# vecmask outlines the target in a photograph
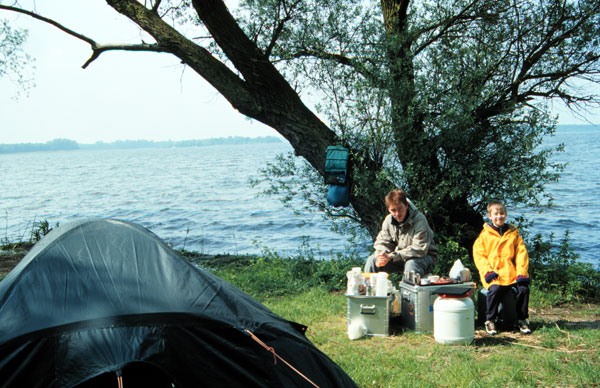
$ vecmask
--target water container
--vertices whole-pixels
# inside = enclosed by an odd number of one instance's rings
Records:
[[[376,277],[377,279],[375,285],[376,289],[375,287],[376,296],[387,296],[388,292],[388,274],[385,272],[379,272]]]
[[[474,304],[467,294],[458,296],[442,295],[435,300],[433,317],[434,335],[436,342],[443,344],[457,344],[468,345],[474,340]]]

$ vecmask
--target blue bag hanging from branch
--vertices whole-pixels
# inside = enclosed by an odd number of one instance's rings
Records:
[[[329,146],[326,151],[325,174],[325,183],[329,184],[327,200],[330,205],[335,207],[344,206],[342,207],[349,206],[350,179],[349,162],[349,151],[347,148],[340,146]]]

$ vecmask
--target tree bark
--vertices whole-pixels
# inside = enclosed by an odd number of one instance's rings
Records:
[[[174,54],[206,80],[226,98],[236,110],[273,128],[288,140],[294,149],[296,155],[304,157],[320,174],[324,175],[326,148],[330,145],[338,144],[342,142],[331,129],[325,124],[302,102],[297,93],[256,45],[246,36],[230,13],[222,0],[194,0],[193,5],[199,17],[240,75],[238,75],[204,49],[177,32],[156,14],[135,0],[106,0],[114,9],[136,23],[144,30],[153,36],[159,46]],[[352,194],[351,202],[362,223],[373,237],[378,233],[383,214],[380,198],[374,200]],[[364,165],[375,165],[368,157]],[[372,175],[377,171],[369,171]]]
[[[411,0],[380,0],[388,44],[387,54],[391,76],[389,91],[392,108],[392,122],[394,137],[397,142],[397,156],[406,174],[408,186],[406,190],[411,198],[425,202],[439,183],[443,181],[443,173],[437,155],[438,147],[435,143],[435,139],[425,134],[423,117],[416,93],[413,57],[413,39],[409,31],[408,18],[408,8]],[[437,208],[427,215],[432,228],[439,231],[448,225],[463,225],[462,230],[444,230],[446,236],[459,235],[464,247],[470,247],[475,239],[474,232],[481,227],[482,217],[474,211],[466,198],[442,198],[443,208]]]
[[[326,147],[337,142],[335,134],[311,111],[302,102],[296,93],[271,63],[261,54],[259,50],[243,33],[221,0],[206,0],[193,2],[198,14],[217,42],[243,77],[241,78],[207,51],[177,32],[157,15],[135,0],[107,0],[108,4],[116,10],[130,19],[155,38],[159,46],[165,47],[205,79],[223,95],[237,111],[272,127],[285,137],[293,146],[297,155],[305,157],[312,166],[322,173],[324,166]]]

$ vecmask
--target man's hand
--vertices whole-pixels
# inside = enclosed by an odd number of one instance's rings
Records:
[[[386,252],[385,252],[378,255],[376,261],[375,260],[375,265],[378,267],[383,267],[388,264],[391,260],[391,256]]]

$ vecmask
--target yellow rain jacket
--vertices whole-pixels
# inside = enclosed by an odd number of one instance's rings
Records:
[[[516,283],[517,276],[528,276],[529,257],[525,245],[516,227],[509,224],[507,229],[502,236],[488,224],[484,224],[483,230],[475,241],[473,248],[473,255],[474,261],[480,275],[481,282],[487,290],[490,285],[497,284],[503,286],[511,285]],[[485,280],[485,274],[491,271],[495,272],[499,275],[488,284]]]

